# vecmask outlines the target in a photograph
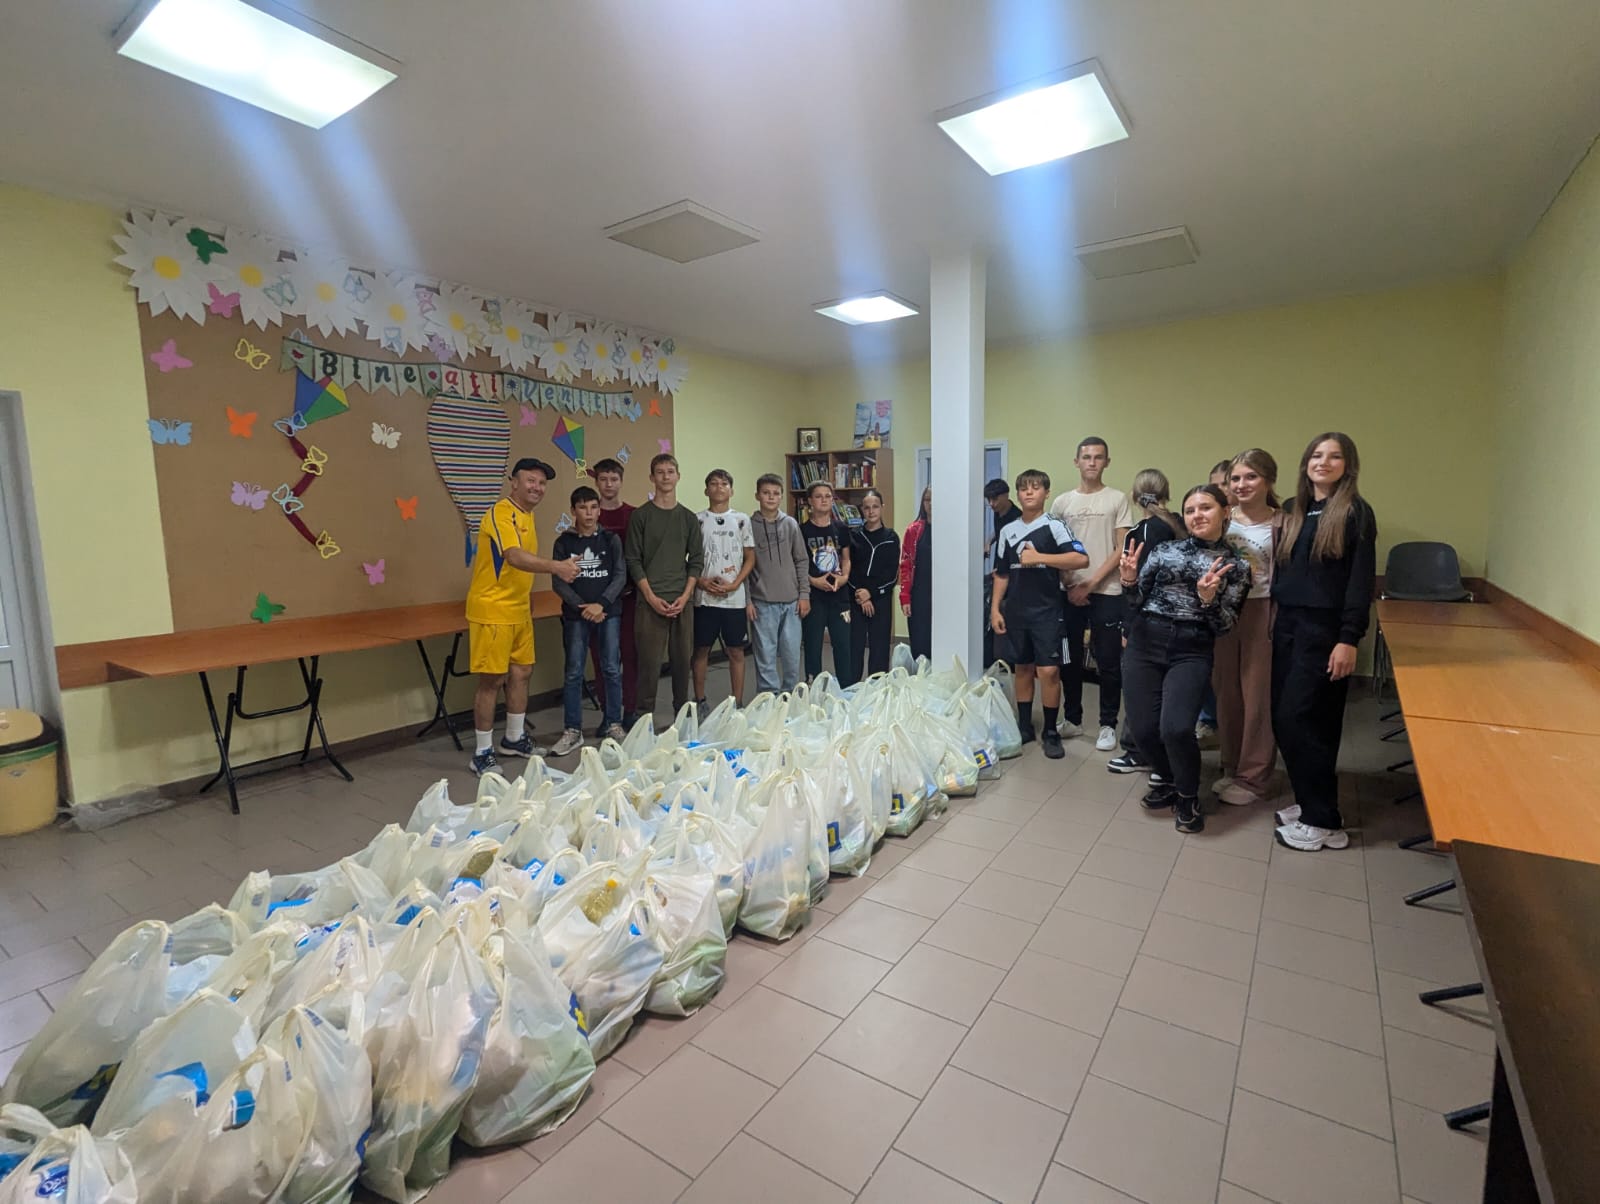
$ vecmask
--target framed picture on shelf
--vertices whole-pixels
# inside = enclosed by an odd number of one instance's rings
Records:
[[[797,428],[797,452],[802,453],[815,453],[821,450],[821,428]]]

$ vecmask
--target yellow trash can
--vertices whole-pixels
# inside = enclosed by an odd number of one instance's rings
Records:
[[[60,741],[54,728],[39,716],[28,711],[0,709],[0,836],[16,835],[44,827],[53,821],[57,812],[58,782],[57,761]]]

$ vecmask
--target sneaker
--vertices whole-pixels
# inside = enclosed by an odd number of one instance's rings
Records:
[[[1301,815],[1301,806],[1296,802],[1276,811],[1276,818],[1280,826],[1287,826],[1295,824]]]
[[[484,772],[499,771],[499,763],[492,748],[476,752],[469,763],[469,770],[476,776],[481,776]]]
[[[1201,749],[1216,749],[1219,745],[1218,734],[1215,726],[1208,723],[1201,722],[1196,725],[1195,734]]]
[[[1115,729],[1110,726],[1103,725],[1100,729],[1097,737],[1095,746],[1098,751],[1110,751],[1116,748],[1119,743]]]
[[[1151,766],[1134,754],[1126,752],[1109,760],[1106,767],[1109,772],[1117,774],[1127,774],[1143,772],[1151,773]]]
[[[605,728],[600,738],[607,739],[611,739],[619,743],[626,738],[626,732],[620,724],[611,724]]]
[[[707,703],[705,698],[703,697],[695,699],[695,705],[697,710],[697,714],[705,713],[707,709]]]
[[[559,757],[568,755],[582,746],[584,742],[583,733],[577,728],[567,728],[563,732],[550,751],[550,756]]]
[[[1057,723],[1057,732],[1063,739],[1076,738],[1085,734],[1082,725],[1063,718]]]
[[[536,756],[543,757],[549,755],[549,749],[535,744],[529,734],[525,731],[522,737],[515,741],[502,737],[498,747],[502,755],[526,758]]]
[[[1213,791],[1217,798],[1224,803],[1236,806],[1247,806],[1259,801],[1259,797],[1247,788],[1231,779],[1226,785]]]
[[[1062,759],[1065,755],[1060,736],[1054,729],[1046,728],[1042,733],[1040,739],[1041,746],[1044,756],[1051,759]]]
[[[1219,795],[1227,787],[1233,784],[1235,780],[1231,775],[1223,775],[1217,779],[1212,788],[1213,792]]]
[[[1173,810],[1176,830],[1183,833],[1198,833],[1204,829],[1204,817],[1197,797],[1173,794]]]
[[[1349,845],[1349,835],[1342,829],[1327,829],[1296,822],[1276,828],[1276,839],[1284,846],[1304,851],[1318,851],[1322,849],[1343,849]]]
[[[1172,785],[1171,781],[1157,771],[1151,770],[1149,773],[1149,782],[1152,787],[1162,787]]]
[[[1019,730],[1021,738],[1021,744],[1026,745],[1035,741],[1036,737],[1034,729],[1031,723],[1026,724],[1019,724]]]
[[[1163,810],[1172,806],[1178,797],[1176,790],[1172,786],[1164,784],[1153,788],[1142,797],[1141,804],[1145,809],[1153,811]]]

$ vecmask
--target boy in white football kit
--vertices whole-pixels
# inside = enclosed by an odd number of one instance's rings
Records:
[[[739,705],[743,701],[745,653],[749,640],[745,581],[755,567],[756,559],[752,526],[748,514],[730,508],[733,480],[725,469],[713,469],[706,477],[705,490],[710,506],[698,513],[704,551],[704,567],[695,596],[694,625],[693,684],[695,700],[702,707],[705,701],[705,681],[711,648],[721,639],[728,661],[731,695]]]

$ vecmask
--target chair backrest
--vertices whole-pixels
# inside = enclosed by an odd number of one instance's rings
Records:
[[[1383,593],[1386,598],[1402,600],[1456,602],[1467,600],[1472,596],[1462,583],[1457,553],[1451,545],[1441,542],[1417,541],[1398,544],[1391,548],[1386,563]]]

